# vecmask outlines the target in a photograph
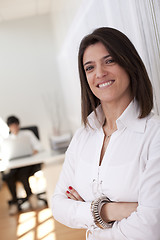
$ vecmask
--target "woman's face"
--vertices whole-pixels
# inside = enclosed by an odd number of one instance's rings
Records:
[[[91,90],[95,96],[99,99],[100,99],[101,103],[105,102],[108,103],[110,102],[123,100],[124,101],[130,102],[132,98],[131,88],[130,83],[130,79],[128,73],[118,64],[117,64],[101,42],[98,42],[98,43],[88,46],[84,53],[83,60],[83,64],[86,75],[87,80]]]

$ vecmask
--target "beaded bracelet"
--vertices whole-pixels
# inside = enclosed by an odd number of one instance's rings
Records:
[[[109,222],[105,222],[101,217],[100,214],[102,206],[107,203],[112,202],[110,199],[105,196],[102,196],[97,199],[93,201],[92,200],[91,207],[91,211],[94,221],[94,222],[99,228],[104,229],[111,228],[114,222],[114,221]]]

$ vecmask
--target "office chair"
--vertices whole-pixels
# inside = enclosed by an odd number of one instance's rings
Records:
[[[29,130],[33,132],[38,139],[40,139],[39,134],[38,127],[36,126],[30,126],[28,127],[23,127],[19,129],[22,130]],[[28,176],[28,178],[32,176],[34,176],[34,174],[42,169],[42,164],[36,164],[32,165],[32,168]],[[46,204],[44,205],[47,205],[47,200],[44,198],[43,197],[44,194],[46,194],[46,192],[42,192],[35,194],[37,197],[37,199],[42,201]],[[18,209],[21,210],[22,210],[22,207],[23,203],[24,203],[29,200],[28,199],[27,197],[23,198],[18,198]]]

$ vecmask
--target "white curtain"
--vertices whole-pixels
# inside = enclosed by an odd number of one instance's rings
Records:
[[[144,61],[149,74],[150,78],[152,82],[154,93],[154,109],[156,113],[160,115],[160,1],[158,0],[142,0],[144,1],[138,0],[140,1],[136,1],[136,5],[138,18],[138,22],[140,27],[141,38],[143,41]]]

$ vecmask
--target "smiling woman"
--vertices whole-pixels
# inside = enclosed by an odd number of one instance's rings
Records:
[[[61,175],[56,187],[52,202],[52,209],[54,217],[60,222],[72,228],[82,228],[87,229],[86,239],[93,240],[121,240],[133,239],[142,240],[160,240],[160,230],[159,226],[160,218],[160,211],[159,207],[160,195],[160,190],[159,186],[160,178],[160,118],[156,116],[151,112],[153,105],[153,101],[152,86],[144,65],[139,55],[130,40],[121,32],[112,28],[104,27],[97,29],[83,39],[80,44],[78,57],[81,88],[82,116],[83,125],[75,134],[67,151],[65,160]]]
[[[114,32],[114,37],[113,34],[112,29],[109,30],[111,31],[107,31],[105,36],[100,30],[95,31],[93,35],[88,35],[81,43],[79,54],[79,71],[81,84],[82,102],[82,117],[85,124],[87,123],[87,116],[100,104],[99,97],[95,96],[90,89],[89,85],[86,83],[86,77],[89,83],[90,78],[88,77],[93,76],[88,74],[93,72],[93,66],[90,66],[90,71],[88,72],[84,65],[91,63],[93,56],[92,50],[96,50],[93,52],[97,54],[93,55],[98,62],[98,55],[102,54],[101,55],[101,63],[97,68],[97,75],[99,70],[104,71],[104,66],[108,69],[107,74],[110,73],[109,78],[110,76],[112,81],[116,80],[111,78],[114,76],[110,72],[113,67],[113,65],[117,72],[118,73],[120,69],[122,75],[118,78],[123,79],[124,75],[126,80],[128,77],[130,81],[130,89],[131,87],[133,97],[135,97],[140,100],[141,111],[142,116],[140,117],[145,117],[149,113],[152,108],[153,104],[152,93],[152,86],[144,65],[135,48],[128,38],[123,34],[118,31]],[[90,104],[84,101],[86,95],[89,95]],[[109,65],[103,58],[110,58]],[[120,85],[123,81],[118,81]],[[101,53],[99,49],[94,49],[97,48],[101,48]],[[89,60],[85,60],[85,56]],[[148,95],[148,91],[150,92]],[[119,39],[119,41],[116,40]]]

